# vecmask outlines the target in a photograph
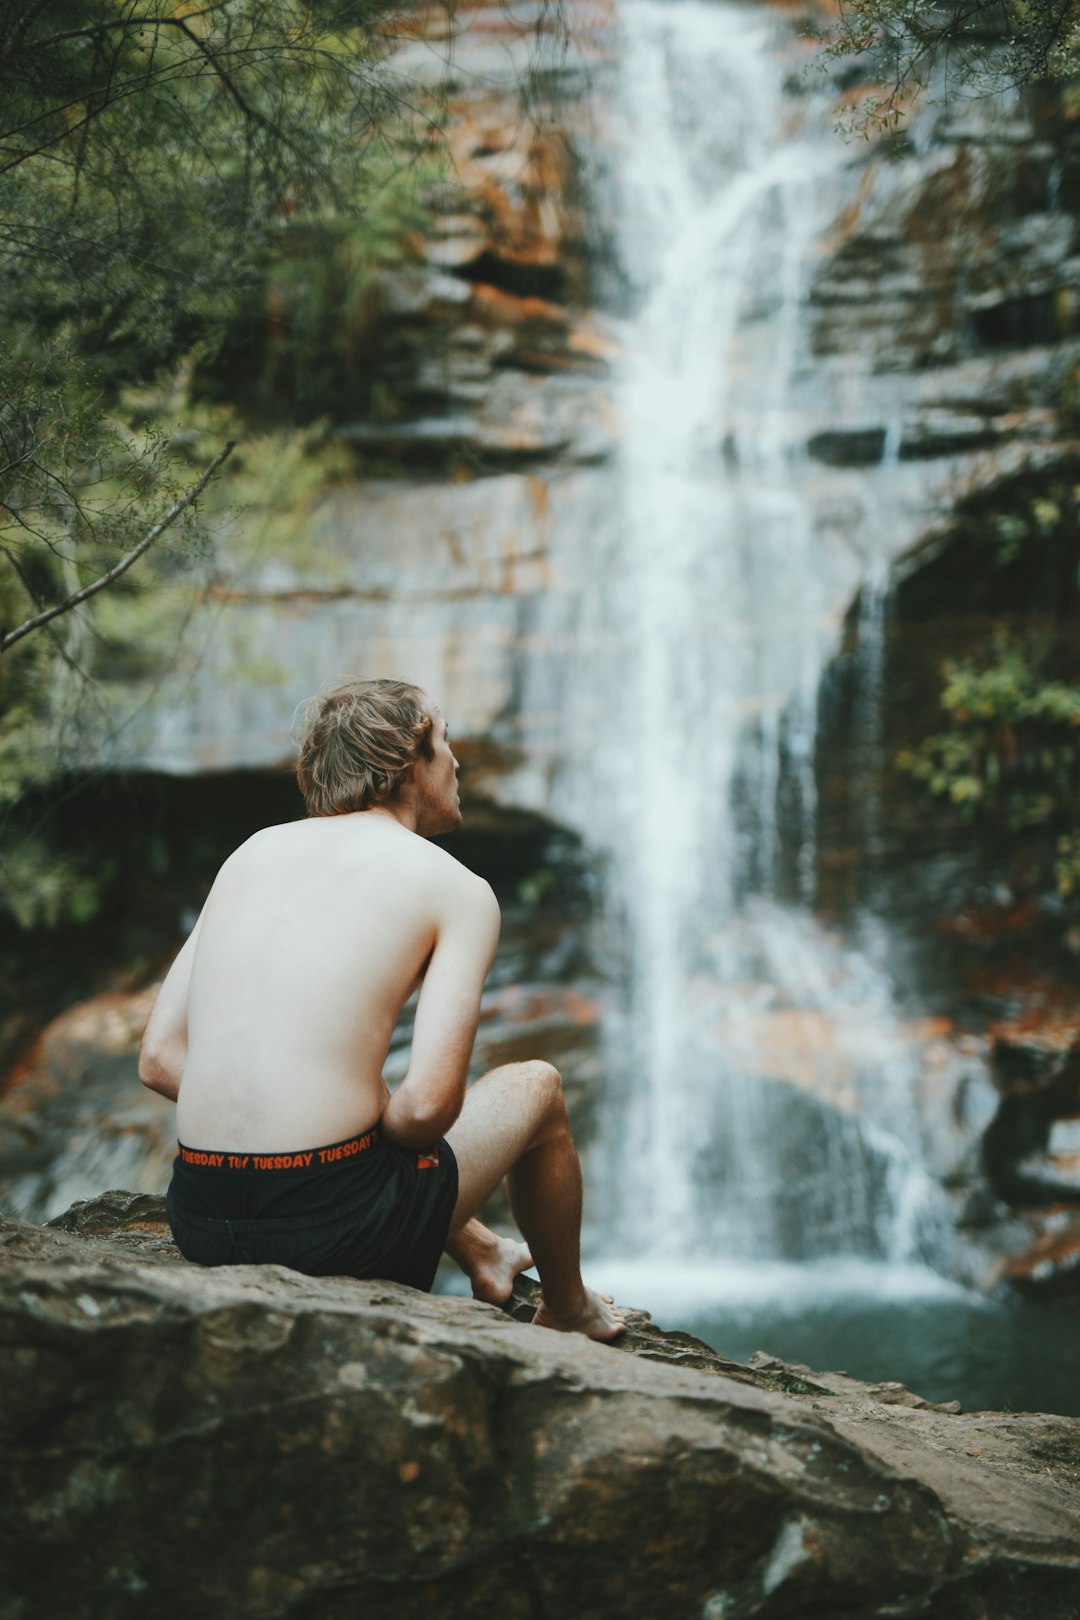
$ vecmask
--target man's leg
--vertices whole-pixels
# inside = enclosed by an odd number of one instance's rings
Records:
[[[539,1061],[507,1065],[492,1071],[468,1090],[460,1118],[446,1135],[458,1161],[459,1190],[450,1232],[457,1235],[505,1176],[515,1219],[534,1257],[541,1281],[542,1302],[535,1318],[538,1324],[602,1339],[614,1338],[626,1324],[610,1302],[585,1287],[580,1275],[581,1173],[566,1111],[560,1075],[549,1063]]]

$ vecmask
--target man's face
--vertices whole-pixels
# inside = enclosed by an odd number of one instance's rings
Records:
[[[420,758],[413,767],[417,799],[417,833],[427,837],[456,830],[462,822],[457,783],[458,763],[449,745],[447,722],[436,706],[431,707],[433,721],[432,738],[433,756],[429,759]]]

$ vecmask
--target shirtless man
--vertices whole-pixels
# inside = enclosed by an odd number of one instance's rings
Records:
[[[510,1295],[514,1274],[535,1261],[543,1289],[537,1324],[608,1341],[625,1325],[611,1301],[584,1287],[579,1268],[581,1177],[557,1070],[542,1060],[504,1065],[465,1090],[483,987],[499,937],[499,908],[489,885],[428,839],[461,826],[456,770],[445,719],[418,688],[394,681],[357,681],[321,695],[309,705],[297,766],[310,819],[260,830],[224,862],[195,928],[167,975],[147,1027],[140,1057],[142,1083],[177,1101],[178,1152],[167,1202],[174,1237],[185,1256],[205,1264],[282,1263],[312,1274],[377,1276],[429,1289],[444,1246],[470,1276],[477,1296],[497,1303]],[[420,983],[408,1075],[391,1095],[381,1075],[400,1008]],[[514,1215],[529,1248],[497,1237],[472,1217],[505,1175]]]

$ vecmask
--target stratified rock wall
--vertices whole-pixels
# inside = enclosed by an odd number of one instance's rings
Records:
[[[275,1266],[210,1272],[179,1262],[162,1224],[160,1202],[112,1193],[46,1229],[0,1223],[0,1340],[4,1381],[1,1617],[5,1620],[124,1620],[151,1612],[167,1620],[442,1616],[497,1620],[656,1620],[790,1620],[813,1613],[885,1620],[1073,1620],[1080,1604],[1080,1518],[1076,1506],[1080,1419],[960,1413],[928,1406],[897,1386],[867,1386],[766,1360],[757,1369],[725,1362],[683,1335],[663,1336],[637,1315],[622,1351],[525,1325],[487,1305],[424,1296],[394,1285],[304,1277]]]
[[[361,477],[317,500],[294,547],[271,555],[259,550],[258,514],[224,534],[204,636],[196,626],[185,654],[149,705],[106,746],[110,762],[180,772],[282,765],[292,755],[287,726],[298,701],[324,681],[349,673],[409,675],[438,694],[459,738],[494,743],[479,790],[530,810],[551,813],[552,717],[535,706],[569,651],[587,672],[576,604],[601,595],[621,565],[620,375],[634,343],[632,268],[614,261],[612,150],[622,30],[633,25],[606,5],[571,5],[571,49],[561,52],[526,13],[482,4],[412,20],[396,66],[417,95],[429,95],[443,117],[451,175],[426,235],[415,242],[415,262],[386,280],[378,362],[395,403],[331,430],[391,477]],[[792,355],[793,373],[782,403],[784,440],[805,469],[801,478],[826,611],[838,625],[872,560],[902,555],[950,511],[959,497],[1024,467],[1058,459],[1071,435],[1069,404],[1080,353],[1075,330],[1077,136],[1056,95],[954,96],[914,111],[900,146],[852,141],[821,184],[833,210],[806,274],[806,353]],[[777,37],[789,114],[827,128],[832,95],[811,72],[797,23]],[[743,311],[733,398],[739,401],[758,363],[755,333],[769,318],[766,309]],[[734,418],[716,422],[732,468],[755,456]],[[751,435],[763,424],[751,414],[740,426]]]
[[[575,589],[573,560],[604,532],[614,506],[606,464],[617,441],[608,370],[618,343],[612,322],[590,306],[579,166],[592,139],[592,69],[601,74],[613,19],[605,7],[577,10],[575,49],[564,53],[530,12],[484,4],[409,15],[393,65],[407,99],[428,106],[443,132],[447,180],[433,192],[429,230],[412,241],[413,261],[383,279],[378,352],[367,358],[391,404],[355,420],[334,420],[326,431],[356,453],[357,477],[318,498],[298,522],[295,544],[267,552],[258,539],[266,515],[256,510],[221,533],[215,582],[190,638],[151,703],[102,748],[110,764],[183,773],[289,764],[294,752],[288,729],[297,703],[328,681],[353,675],[404,675],[437,694],[461,744],[482,743],[488,768],[469,788],[543,811],[547,795],[521,706],[522,664],[537,653],[532,604],[547,591]]]

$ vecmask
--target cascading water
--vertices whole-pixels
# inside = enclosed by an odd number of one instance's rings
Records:
[[[816,246],[837,206],[837,179],[850,158],[825,109],[804,96],[800,127],[791,129],[775,21],[767,14],[695,1],[625,0],[618,127],[600,209],[610,209],[620,273],[631,302],[617,402],[623,428],[616,503],[601,579],[594,578],[563,633],[579,650],[565,681],[564,720],[573,735],[555,803],[605,857],[608,932],[627,996],[608,1026],[609,1089],[591,1171],[605,1188],[605,1245],[636,1254],[802,1257],[841,1253],[902,1260],[926,1255],[943,1241],[933,1186],[922,1165],[910,1053],[900,1031],[878,939],[869,925],[859,946],[826,938],[804,908],[813,873],[813,744],[818,678],[837,634],[829,620],[802,450],[816,381],[806,346],[805,287]],[[780,902],[780,846],[797,840],[795,894]]]

